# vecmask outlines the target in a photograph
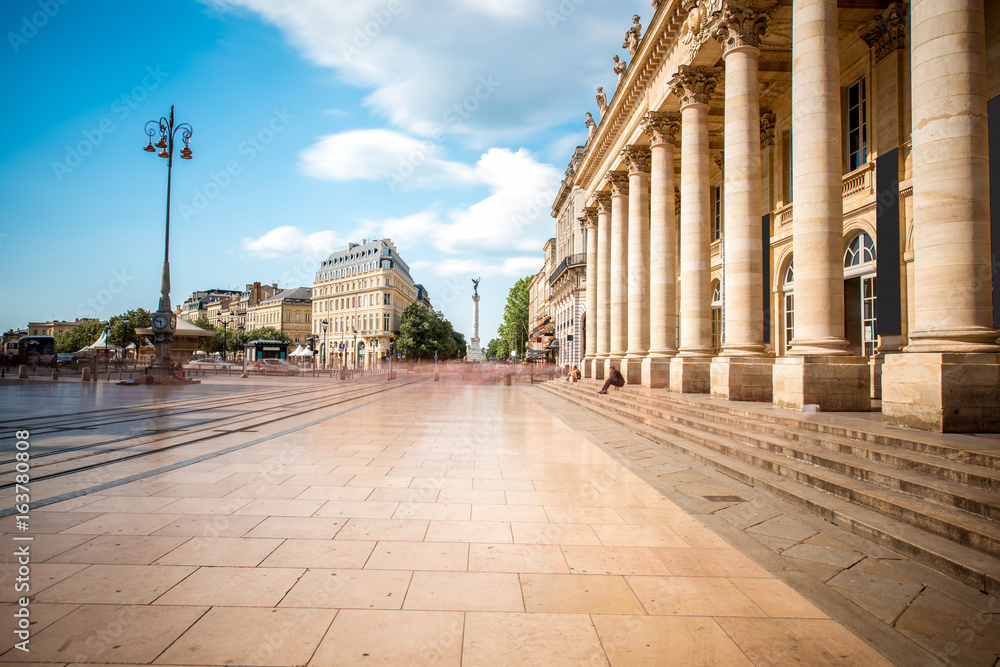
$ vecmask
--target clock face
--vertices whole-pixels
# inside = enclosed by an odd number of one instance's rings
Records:
[[[170,318],[170,329],[172,330],[176,329],[176,325],[177,319],[176,315],[171,315]]]
[[[164,329],[167,327],[168,321],[166,317],[161,315],[157,315],[153,320],[153,324],[155,328],[160,329]]]

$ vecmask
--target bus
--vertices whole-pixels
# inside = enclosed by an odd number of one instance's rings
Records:
[[[54,363],[56,344],[54,336],[40,335],[27,335],[18,340],[15,362],[20,364],[45,365]]]

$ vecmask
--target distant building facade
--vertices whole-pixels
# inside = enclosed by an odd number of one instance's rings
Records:
[[[430,308],[430,300],[425,290],[413,282],[408,265],[403,261],[390,238],[370,241],[365,240],[360,244],[350,243],[346,249],[332,253],[318,268],[313,285],[312,335],[318,339],[319,364],[329,366],[344,364],[353,367],[367,367],[379,363],[388,353],[391,342],[398,333],[405,308],[419,299]]]
[[[272,327],[289,335],[292,343],[304,344],[308,342],[312,321],[312,289],[307,287],[299,287],[294,289],[283,290],[253,306],[246,308],[246,319],[248,330],[264,327]]]
[[[550,307],[555,340],[555,362],[560,365],[580,365],[583,361],[586,307],[586,239],[582,217],[585,197],[584,191],[573,183],[574,175],[585,153],[584,146],[578,146],[567,168],[552,208],[551,214],[556,220],[556,240],[552,272],[549,277]]]

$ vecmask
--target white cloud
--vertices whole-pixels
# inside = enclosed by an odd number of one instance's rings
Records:
[[[411,264],[411,268],[415,271],[428,271],[440,277],[463,276],[506,276],[519,278],[529,274],[537,273],[542,268],[543,260],[540,254],[535,256],[513,257],[497,262],[486,261],[479,259],[447,259],[435,262],[421,260]]]
[[[444,186],[477,180],[474,170],[466,165],[437,158],[439,147],[430,142],[422,141],[395,131],[383,129],[366,129],[349,131],[327,136],[303,152],[300,156],[303,172],[316,178],[345,181],[356,180],[386,180],[393,189],[400,184],[411,187],[434,185]]]
[[[593,86],[604,85],[610,94],[615,82],[610,55],[621,52],[620,44],[634,12],[649,18],[651,10],[647,0],[588,3],[578,0],[356,0],[345,3],[326,0],[225,0],[256,13],[281,29],[288,41],[312,62],[334,70],[344,82],[371,91],[364,103],[396,127],[426,137],[438,131],[469,137],[479,147],[518,140],[594,109]],[[483,80],[495,83],[484,87]]]
[[[244,238],[241,245],[244,251],[251,255],[263,258],[272,258],[290,255],[302,257],[319,259],[327,256],[339,247],[346,244],[346,240],[341,239],[334,231],[323,231],[306,234],[301,228],[293,226],[282,226],[271,230],[257,238]]]

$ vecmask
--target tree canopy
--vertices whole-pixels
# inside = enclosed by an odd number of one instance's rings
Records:
[[[510,352],[514,352],[518,358],[524,359],[529,332],[529,286],[535,275],[529,275],[517,281],[510,289],[504,311],[503,321],[498,329],[498,336],[505,343],[505,347],[499,350],[503,355],[498,354],[496,359],[506,359]]]
[[[55,335],[56,343],[56,351],[69,353],[76,352],[97,341],[104,329],[106,323],[96,319],[80,322],[71,331],[60,332]]]
[[[396,347],[397,351],[408,357],[420,359],[432,359],[436,355],[441,359],[455,358],[465,352],[465,338],[461,333],[455,332],[451,324],[441,313],[433,311],[417,303],[413,303],[404,311]]]

